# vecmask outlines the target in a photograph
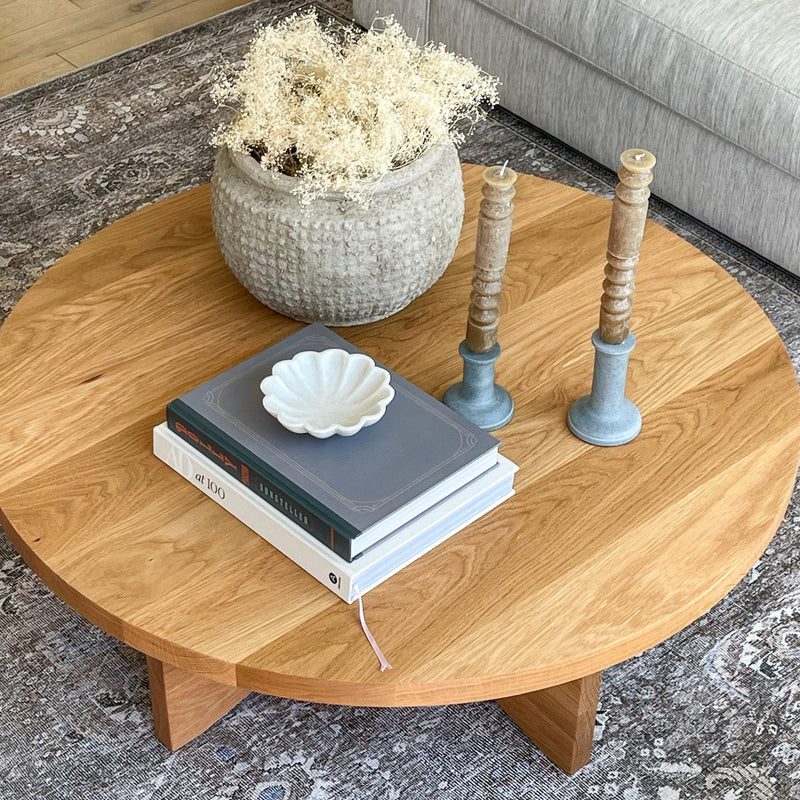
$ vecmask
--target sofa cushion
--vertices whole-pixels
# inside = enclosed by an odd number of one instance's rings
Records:
[[[588,64],[599,69],[707,129],[796,177],[800,174],[800,4],[797,0],[731,0],[654,2],[650,0],[475,0],[476,4],[492,10]]]

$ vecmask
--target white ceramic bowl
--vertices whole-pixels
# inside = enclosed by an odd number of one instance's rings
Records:
[[[351,354],[339,349],[330,349],[323,351],[302,351],[289,360],[280,361],[274,365],[272,373],[261,382],[264,408],[287,429],[296,433],[308,433],[317,438],[327,438],[335,434],[349,436],[380,420],[394,395],[389,372],[375,365],[373,360],[364,354]]]

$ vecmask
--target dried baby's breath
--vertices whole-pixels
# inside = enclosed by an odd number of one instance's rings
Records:
[[[391,17],[363,34],[325,30],[312,12],[293,15],[273,26],[263,28],[255,37],[240,69],[217,81],[211,95],[220,104],[229,104],[238,109],[232,121],[217,131],[212,142],[258,157],[263,168],[298,176],[297,193],[305,204],[330,189],[365,205],[377,181],[391,170],[412,162],[432,145],[463,142],[462,121],[476,121],[487,107],[497,102],[497,81],[466,59],[447,52],[443,46],[418,46]]]

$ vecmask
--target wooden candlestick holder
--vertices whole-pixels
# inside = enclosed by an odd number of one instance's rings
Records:
[[[615,446],[629,442],[637,436],[642,426],[641,414],[633,402],[624,396],[629,356],[637,341],[630,329],[630,322],[635,275],[646,218],[655,157],[648,151],[637,148],[624,151],[621,155],[620,182],[617,186],[612,210],[599,327],[592,336],[595,358],[591,393],[576,400],[568,412],[568,425],[573,434],[584,441],[600,446]]]
[[[466,417],[485,430],[494,430],[508,423],[513,415],[513,401],[507,391],[494,382],[495,364],[500,354],[497,333],[499,322],[499,300],[509,247],[515,189],[517,174],[511,168],[495,166],[484,170],[483,197],[479,214],[474,268],[466,336],[459,346],[459,353],[464,363],[462,381],[450,387],[443,396],[443,402]]]

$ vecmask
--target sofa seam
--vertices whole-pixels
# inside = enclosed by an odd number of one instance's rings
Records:
[[[692,43],[704,51],[713,55],[732,67],[751,76],[760,82],[793,99],[800,100],[800,95],[760,75],[749,68],[737,63],[721,53],[702,43],[691,38],[683,32],[669,27],[658,19],[626,3],[622,0],[612,0],[612,1],[641,17],[651,20],[654,24],[666,31],[671,32],[688,42]]]
[[[713,55],[737,70],[750,75],[758,81],[795,100],[800,100],[800,95],[762,76],[750,69],[739,64],[722,54],[704,44],[689,37],[683,32],[668,26],[656,18],[626,3],[622,0],[611,0],[638,16],[649,20],[663,30],[672,33],[686,41],[694,44],[699,48]],[[481,0],[470,0],[475,4],[493,13],[497,16],[528,31],[570,53],[623,82],[626,80],[585,57],[579,55],[570,48],[557,42],[548,36],[538,33],[523,23],[515,20]]]
[[[673,114],[740,149],[783,172],[794,179],[800,179],[800,174],[795,174],[791,169],[767,159],[761,154],[749,147],[737,141],[727,134],[721,132],[708,125],[693,118],[686,113],[671,107],[665,102],[614,73],[605,69],[593,61],[579,54],[570,48],[536,31],[525,24],[515,20],[486,4],[481,0],[471,0],[471,2],[512,25],[526,31],[536,38],[567,54],[596,72],[607,77],[639,94]]]

